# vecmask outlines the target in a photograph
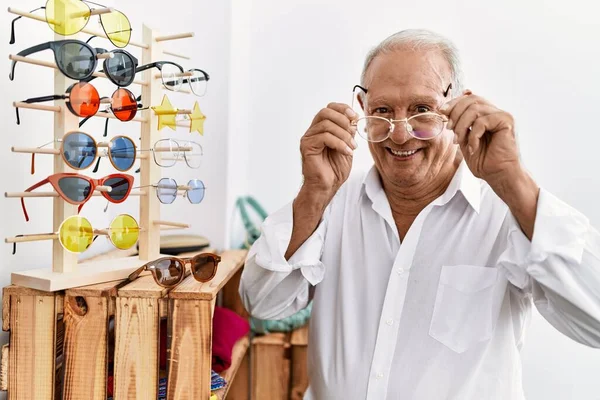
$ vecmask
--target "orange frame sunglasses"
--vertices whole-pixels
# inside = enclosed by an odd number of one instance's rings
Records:
[[[65,95],[53,95],[31,98],[22,101],[25,103],[35,103],[59,100],[63,99],[70,112],[77,116],[86,118],[80,125],[88,119],[98,113],[101,103],[106,102],[110,103],[108,109],[99,112],[110,112],[118,119],[124,122],[132,120],[136,115],[141,106],[133,93],[127,89],[121,87],[115,90],[110,98],[106,97],[101,98],[97,90],[91,83],[85,82],[77,82],[68,87]],[[17,124],[20,124],[19,108],[15,107]]]
[[[190,263],[190,269],[192,274],[197,281],[203,283],[212,280],[216,274],[218,266],[221,261],[221,257],[212,253],[202,253],[192,257],[181,258],[177,257],[163,257],[149,262],[140,267],[129,275],[127,279],[115,287],[118,289],[135,280],[143,271],[150,271],[156,283],[160,286],[168,288],[174,287],[183,281],[186,276],[185,266]]]
[[[125,201],[130,194],[134,181],[134,177],[130,175],[121,173],[111,174],[99,179],[95,179],[76,173],[58,173],[50,176],[26,189],[25,192],[30,192],[41,186],[50,183],[61,198],[71,204],[75,205],[79,205],[78,212],[91,197],[97,186],[107,186],[111,188],[111,192],[102,192],[102,196],[106,198],[109,202],[117,204]],[[30,221],[25,205],[24,198],[21,196],[21,204],[26,221]]]

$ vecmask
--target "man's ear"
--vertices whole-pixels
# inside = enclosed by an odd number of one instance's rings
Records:
[[[364,108],[363,99],[364,94],[360,93],[358,95],[357,93],[357,98],[360,105],[362,111],[364,112]]]

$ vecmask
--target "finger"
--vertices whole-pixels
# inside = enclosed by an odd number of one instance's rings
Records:
[[[324,119],[331,118],[329,117],[335,118],[339,121],[341,125],[354,119],[358,116],[347,104],[339,103],[329,103],[327,107],[320,110],[317,114],[313,120],[313,124],[317,123]],[[341,122],[345,119],[345,122]],[[340,115],[336,116],[333,115]]]
[[[504,122],[502,120],[504,112],[498,110],[498,112],[481,117],[476,119],[473,124],[468,139],[467,152],[471,155],[478,151],[479,151],[481,140],[483,136],[486,132],[494,131]]]
[[[356,127],[352,125],[351,120],[348,116],[330,108],[325,108],[320,110],[314,120],[310,130],[313,126],[317,125],[323,121],[331,121],[349,132],[353,133],[356,129]]]
[[[301,152],[303,156],[310,155],[320,154],[327,148],[334,150],[346,155],[353,155],[353,150],[341,139],[329,132],[324,132],[319,135],[303,137],[301,141]]]
[[[328,132],[333,134],[340,139],[344,141],[347,145],[353,149],[357,149],[357,144],[354,138],[354,135],[349,132],[348,130],[344,129],[337,124],[330,120],[323,120],[312,127],[307,131],[306,136],[315,136],[323,133],[324,132]]]
[[[469,106],[460,116],[458,120],[454,123],[453,130],[457,138],[458,143],[462,145],[466,145],[467,137],[469,133],[469,128],[471,128],[475,120],[486,115],[499,111],[494,107],[473,102]]]
[[[451,112],[455,105],[463,99],[473,94],[472,93],[468,88],[467,90],[463,91],[463,95],[460,96],[453,99],[442,105],[439,109],[439,111],[443,114],[448,116]]]
[[[470,95],[471,96],[466,96],[459,102],[455,105],[449,115],[448,129],[453,129],[456,123],[460,118],[461,115],[473,104],[493,106],[484,99],[478,96]]]

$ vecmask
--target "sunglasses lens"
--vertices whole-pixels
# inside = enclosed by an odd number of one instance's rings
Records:
[[[164,204],[171,204],[175,199],[177,195],[177,184],[175,180],[170,178],[163,178],[158,182],[157,189],[157,195],[160,202]]]
[[[139,236],[139,227],[137,222],[131,215],[122,214],[114,218],[110,225],[109,232],[109,236],[111,241],[116,248],[124,250],[131,248],[136,244]]]
[[[59,230],[59,240],[62,246],[67,250],[74,253],[80,253],[86,250],[93,243],[93,229],[89,221],[85,218],[78,216],[71,216],[63,221]]]
[[[174,165],[179,157],[179,143],[172,139],[161,139],[156,142],[153,149],[153,154],[154,160],[157,165],[161,167],[170,167]]]
[[[186,193],[189,200],[192,204],[199,204],[203,200],[205,193],[205,187],[203,181],[196,179],[192,179],[188,183],[189,188]]]
[[[200,167],[202,162],[203,156],[203,148],[198,142],[184,142],[180,145],[185,149],[183,153],[185,158],[186,162],[190,168],[194,168],[196,169]]]
[[[98,110],[100,105],[100,97],[95,87],[88,83],[80,82],[73,85],[69,94],[69,107],[75,114],[81,117],[94,116]]]
[[[109,145],[109,154],[116,169],[120,171],[127,171],[132,167],[136,158],[136,152],[134,143],[130,138],[122,136],[112,139]]]
[[[90,15],[90,8],[83,2],[79,0],[48,0],[45,7],[46,16],[46,20],[51,29],[62,35],[72,35],[82,30],[88,22]]]
[[[163,85],[169,90],[174,91],[178,91],[182,84],[184,78],[180,76],[183,72],[183,69],[178,67],[174,64],[167,64],[162,64],[161,70],[161,74]]]
[[[77,80],[84,80],[91,76],[96,66],[96,60],[91,48],[80,43],[66,42],[57,49],[55,54],[56,60],[61,71],[70,78]]]
[[[112,200],[118,202],[124,200],[128,196],[130,189],[130,184],[128,180],[119,176],[114,178],[110,178],[105,180],[102,185],[111,187],[113,189],[109,192],[104,193]]]
[[[123,88],[119,88],[113,93],[112,98],[111,106],[113,114],[121,121],[129,121],[135,117],[138,107],[136,99],[132,92],[128,90]]]
[[[118,86],[127,86],[133,82],[135,73],[135,63],[131,56],[121,51],[114,51],[113,53],[114,57],[106,59],[105,66],[105,71]]]
[[[206,93],[207,85],[208,80],[206,75],[202,71],[196,70],[191,70],[192,76],[185,78],[189,80],[192,92],[197,96],[202,96]]]
[[[155,272],[155,274],[158,284],[164,286],[171,286],[177,284],[180,280],[184,272],[184,266],[178,260],[170,259],[161,259],[156,262],[153,269]]]
[[[114,10],[112,12],[100,15],[100,20],[107,36],[112,43],[117,47],[122,48],[128,45],[131,35],[131,26],[127,17],[119,11]]]
[[[88,199],[91,195],[91,183],[83,178],[75,177],[64,177],[58,180],[58,185],[63,194],[72,202],[78,204],[82,203]]]
[[[214,257],[209,255],[201,255],[193,258],[192,263],[192,269],[195,279],[201,282],[206,282],[210,280],[214,275],[216,271],[216,267],[217,263]]]
[[[97,152],[96,144],[92,137],[85,133],[81,132],[69,133],[64,137],[62,146],[63,150],[63,156],[66,163],[73,169],[84,169],[89,167],[95,160]]]

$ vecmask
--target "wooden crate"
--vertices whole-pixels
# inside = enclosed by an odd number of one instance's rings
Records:
[[[252,365],[251,371],[252,395],[252,400],[286,400],[290,399],[301,400],[308,386],[307,359],[308,325],[289,333],[273,333],[255,337],[252,341],[251,355]]]
[[[119,290],[115,288],[119,281],[69,289],[63,292],[47,292],[11,285],[3,289],[3,329],[10,331],[10,341],[2,365],[8,367],[0,375],[7,383],[10,399],[51,400],[55,399],[92,400],[107,398],[108,366],[113,365],[114,399],[148,400],[158,398],[160,319],[168,318],[168,340],[167,355],[168,377],[167,400],[209,399],[212,356],[212,317],[215,303],[219,294],[223,306],[246,316],[237,293],[245,251],[235,250],[223,253],[217,274],[213,280],[202,284],[189,276],[176,288],[170,291],[155,284],[151,275],[144,275]],[[243,337],[234,347],[232,365],[223,375],[229,385],[216,393],[218,398],[248,400],[248,357],[249,337]],[[109,334],[109,326],[114,326],[114,337]],[[114,354],[108,352],[114,346]]]

